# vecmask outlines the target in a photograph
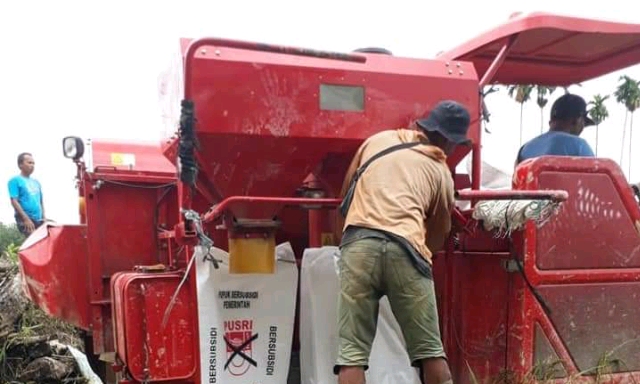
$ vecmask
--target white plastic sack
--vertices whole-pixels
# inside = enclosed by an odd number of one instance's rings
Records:
[[[289,369],[295,313],[298,273],[292,249],[289,242],[276,247],[276,274],[239,274],[229,275],[228,270],[228,254],[223,250],[211,247],[211,254],[215,259],[222,260],[219,269],[215,269],[213,263],[205,259],[202,247],[197,247],[195,256],[200,344],[201,374],[201,383],[244,384],[250,383],[273,384],[286,383]]]
[[[300,354],[301,384],[337,384],[337,376],[333,374],[333,368],[337,355],[338,342],[337,337],[337,304],[339,289],[337,262],[340,254],[338,247],[328,246],[320,248],[306,249],[303,255],[301,271],[300,306]],[[380,302],[377,332],[373,343],[368,370],[366,374],[368,384],[420,384],[417,369],[411,367],[401,330],[391,311],[386,295]]]
[[[484,189],[510,189],[512,182],[512,169],[510,168],[510,172],[507,172],[504,167],[494,163],[485,158],[481,163],[481,187]],[[470,175],[472,171],[472,166],[471,155],[467,162],[467,170]]]
[[[70,345],[65,345],[73,357],[77,365],[82,376],[86,381],[87,384],[104,384],[100,378],[92,369],[89,363],[87,356],[82,352]]]
[[[481,189],[486,190],[506,190],[511,189],[512,183],[512,173],[505,172],[504,167],[498,166],[485,159],[481,163]],[[465,210],[470,208],[470,201],[456,201],[456,206],[461,209]],[[471,175],[472,171],[472,158],[470,154],[467,158],[466,166],[468,174]]]

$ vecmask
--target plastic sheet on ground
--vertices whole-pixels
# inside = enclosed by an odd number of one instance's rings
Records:
[[[102,380],[99,377],[92,369],[90,365],[86,355],[82,352],[70,345],[65,345],[75,360],[79,370],[82,375],[86,380],[88,384],[103,384]]]
[[[337,327],[336,318],[339,287],[337,268],[337,262],[340,252],[336,246],[327,246],[322,248],[306,249],[303,256],[300,286],[300,348],[301,384],[336,384],[337,379],[332,370],[337,354]],[[368,384],[420,384],[417,369],[411,367],[401,330],[391,311],[387,298],[385,296],[380,302],[379,316],[376,336],[373,345],[369,363],[370,367],[366,374]]]

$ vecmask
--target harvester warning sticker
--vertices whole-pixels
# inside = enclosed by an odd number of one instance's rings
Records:
[[[252,366],[257,368],[258,364],[252,357],[252,343],[258,338],[258,334],[252,334],[253,328],[253,321],[248,319],[242,320],[229,320],[224,322],[224,340],[226,344],[227,360],[225,364],[224,369],[229,371],[234,376],[243,376],[249,369]]]
[[[135,156],[134,154],[126,153],[111,153],[111,165],[116,166],[135,166]]]
[[[276,254],[285,253],[286,258],[279,259],[275,274],[231,274],[228,270],[228,262],[222,263],[218,269],[203,258],[205,253],[200,247],[196,247],[195,262],[198,305],[198,318],[200,338],[200,384],[281,384],[286,382],[289,369],[297,291],[298,273],[296,264],[285,260],[295,259],[290,244],[276,246]],[[229,260],[225,252],[216,248],[211,248],[218,260]]]

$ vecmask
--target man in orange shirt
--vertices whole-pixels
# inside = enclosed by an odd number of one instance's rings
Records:
[[[454,190],[453,179],[445,158],[458,145],[468,143],[467,135],[470,119],[467,109],[456,101],[443,101],[436,106],[427,118],[418,120],[408,129],[386,130],[367,139],[358,150],[347,173],[342,191],[343,201],[341,211],[345,220],[341,244],[340,271],[340,290],[338,316],[339,354],[333,372],[338,375],[339,384],[364,384],[371,346],[376,332],[379,300],[383,295],[387,295],[393,312],[403,332],[412,365],[421,368],[423,382],[434,384],[451,383],[451,375],[441,341],[431,265],[432,254],[442,248],[451,229],[451,212],[454,202]]]

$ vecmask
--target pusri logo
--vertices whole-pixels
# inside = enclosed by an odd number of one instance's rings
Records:
[[[257,363],[253,358],[252,354],[253,350],[253,341],[258,338],[258,334],[253,335],[253,320],[245,319],[231,320],[224,321],[224,339],[226,344],[227,358],[224,369],[229,371],[232,376],[242,376],[253,366],[257,368]]]

